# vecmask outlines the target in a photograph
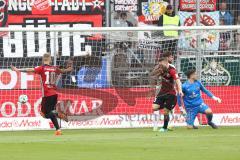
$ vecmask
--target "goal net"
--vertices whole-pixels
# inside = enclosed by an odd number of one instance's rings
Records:
[[[10,64],[19,68],[31,68],[42,65],[42,55],[47,52],[52,54],[52,64],[65,69],[69,63],[73,63],[74,68],[72,72],[60,75],[56,81],[59,95],[57,109],[63,111],[69,115],[70,122],[61,122],[62,128],[111,128],[134,127],[151,127],[155,118],[152,114],[152,104],[154,97],[148,97],[149,90],[156,90],[149,85],[150,79],[149,74],[164,52],[169,51],[174,54],[174,64],[183,82],[187,80],[185,74],[188,69],[196,68],[200,77],[199,78],[208,89],[224,101],[219,105],[204,95],[205,102],[210,106],[215,114],[214,121],[219,125],[240,125],[240,78],[239,33],[240,27],[235,26],[219,28],[195,27],[188,28],[176,27],[170,29],[154,28],[110,28],[72,29],[44,28],[27,30],[9,26],[9,28],[1,29],[0,46],[1,61],[0,78],[0,130],[48,129],[53,127],[49,120],[42,118],[39,113],[42,95],[40,78],[38,74],[24,73],[18,73],[10,70]],[[185,126],[184,117],[180,116],[178,107],[176,106],[175,113],[170,122],[178,126]],[[28,95],[28,103],[22,104],[18,101],[20,95]],[[179,35],[175,37],[164,37],[164,32],[170,32],[177,31]],[[205,119],[198,118],[197,123],[205,123]],[[163,123],[159,118],[159,124]]]

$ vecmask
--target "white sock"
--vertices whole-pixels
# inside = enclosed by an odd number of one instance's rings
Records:
[[[158,111],[154,111],[153,114],[153,128],[154,130],[158,129],[158,124],[160,117],[160,112]]]

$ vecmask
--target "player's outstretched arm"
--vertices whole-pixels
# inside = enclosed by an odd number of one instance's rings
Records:
[[[177,101],[181,114],[185,117],[187,114],[184,108],[183,97],[179,94],[177,94]],[[183,90],[183,89],[182,88],[182,90]]]
[[[163,66],[159,64],[155,66],[151,72],[150,75],[152,78],[157,79],[163,72]]]
[[[160,74],[161,76],[162,70],[160,66],[161,65],[156,65],[152,71],[151,72],[149,76],[151,77],[149,77],[150,81],[150,84],[151,88],[155,88],[155,85],[157,85],[157,79],[158,81]]]
[[[219,103],[221,103],[223,101],[218,97],[213,96],[213,97],[211,98]]]
[[[71,59],[68,59],[66,63],[66,67],[63,69],[59,69],[60,73],[66,73],[74,71],[73,70],[73,59],[69,58]]]
[[[67,67],[69,68],[63,69],[59,69],[61,73],[67,73],[73,71],[73,67],[71,66]]]
[[[150,89],[147,95],[148,98],[150,98],[154,96],[155,96],[156,90],[155,92],[156,88],[157,82],[159,78],[161,70],[159,65],[156,65],[153,69],[149,75],[149,83],[151,90]]]
[[[10,66],[13,71],[20,72],[34,72],[35,71],[34,68],[25,68],[19,69],[12,65]]]
[[[176,71],[175,69],[171,69],[169,73],[170,73],[171,77],[174,79],[176,83],[176,88],[178,93],[182,98],[184,95],[182,89],[182,84],[177,72]]]
[[[182,89],[182,84],[179,78],[177,79],[176,80],[176,84],[178,93],[182,98],[184,95]]]
[[[204,87],[200,81],[199,84],[200,82],[200,87],[201,91],[208,95],[208,97],[209,97],[218,102],[219,103],[223,102],[222,101],[219,97],[214,96],[211,92]]]

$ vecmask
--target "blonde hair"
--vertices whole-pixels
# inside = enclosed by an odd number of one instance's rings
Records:
[[[49,58],[50,60],[49,64],[50,62],[51,64],[51,54],[49,53],[45,53],[44,55],[43,53],[42,62],[43,63],[45,62],[43,61],[48,61]]]
[[[51,57],[50,53],[45,53],[43,56],[43,58],[47,58]]]

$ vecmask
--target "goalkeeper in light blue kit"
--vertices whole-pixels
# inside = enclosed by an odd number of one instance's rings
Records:
[[[206,114],[207,119],[208,121],[208,125],[212,127],[213,129],[217,129],[218,128],[212,121],[213,114],[212,111],[204,102],[201,95],[201,91],[208,95],[211,98],[219,103],[221,103],[221,99],[217,97],[214,96],[211,92],[207,90],[197,78],[196,70],[194,69],[187,71],[187,76],[188,80],[182,85],[182,90],[184,94],[184,96],[182,97],[178,96],[178,104],[180,107],[181,108],[183,107],[182,100],[183,98],[183,102],[187,113],[186,121],[187,123],[187,127],[190,129],[197,129],[197,128],[194,124],[195,119],[198,113],[201,113]]]

